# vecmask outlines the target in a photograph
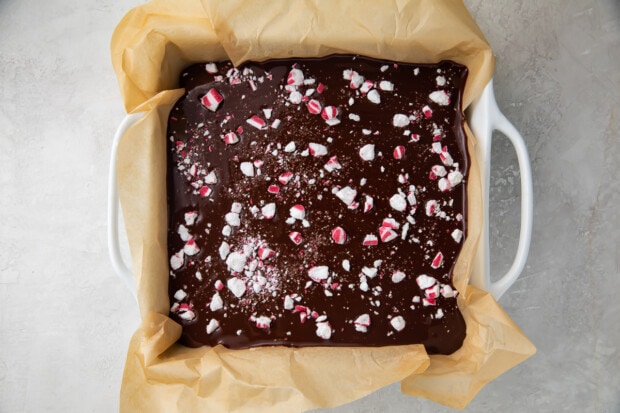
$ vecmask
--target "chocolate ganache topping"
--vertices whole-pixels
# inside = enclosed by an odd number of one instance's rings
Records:
[[[461,100],[468,69],[449,61],[429,65],[396,63],[360,57],[339,55],[316,59],[274,60],[235,67],[229,62],[195,64],[181,73],[180,84],[187,92],[174,106],[168,120],[169,290],[171,304],[170,317],[183,326],[182,343],[191,347],[220,344],[235,349],[266,345],[305,346],[380,346],[422,343],[429,353],[450,354],[462,346],[466,327],[458,307],[451,275],[466,233],[466,181],[469,164],[464,133]]]

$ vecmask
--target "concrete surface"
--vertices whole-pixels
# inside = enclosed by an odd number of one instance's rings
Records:
[[[117,411],[119,387],[128,340],[138,324],[137,307],[113,273],[106,250],[106,199],[109,150],[114,130],[124,114],[107,50],[112,30],[121,17],[139,1],[0,0],[0,298],[0,412]],[[620,301],[617,297],[620,286],[620,173],[620,2],[613,0],[466,1],[497,54],[495,86],[499,106],[524,135],[532,159],[535,193],[535,225],[529,262],[522,276],[500,302],[538,348],[538,354],[486,386],[465,411],[542,412],[620,412]],[[517,241],[519,193],[516,158],[508,142],[499,135],[493,150],[492,231],[493,271],[498,274],[509,267]],[[349,405],[326,411],[341,412],[450,412],[434,403],[401,395],[398,385],[392,385]]]

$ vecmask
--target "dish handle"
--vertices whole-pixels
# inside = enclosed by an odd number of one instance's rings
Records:
[[[130,266],[124,260],[121,251],[119,236],[119,201],[117,181],[117,155],[119,142],[126,131],[138,121],[141,117],[143,113],[134,113],[126,116],[117,129],[112,144],[108,185],[108,208],[107,225],[108,231],[107,235],[109,255],[113,267],[117,275],[125,285],[137,301],[135,280]]]
[[[499,109],[493,93],[493,80],[491,80],[479,98],[473,102],[468,118],[473,132],[477,139],[476,153],[479,163],[483,187],[483,223],[481,236],[476,258],[474,262],[470,283],[489,292],[497,300],[504,294],[517,279],[523,270],[527,259],[531,238],[533,219],[533,189],[531,169],[529,157],[525,143],[519,132]],[[515,148],[519,165],[521,186],[521,217],[519,241],[515,257],[509,270],[500,278],[496,281],[491,281],[490,274],[489,215],[489,201],[492,133],[497,130],[506,136]]]

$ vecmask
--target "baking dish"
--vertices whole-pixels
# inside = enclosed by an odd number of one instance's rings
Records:
[[[491,80],[478,98],[474,100],[466,112],[469,125],[477,139],[476,152],[482,180],[483,222],[477,251],[473,263],[470,284],[489,292],[497,300],[506,292],[519,276],[526,263],[531,238],[533,207],[533,191],[529,158],[525,144],[519,132],[508,120],[498,108],[493,91],[493,81]],[[491,281],[489,248],[489,200],[492,134],[494,130],[500,131],[508,138],[515,148],[519,165],[521,181],[521,221],[519,241],[515,257],[510,269],[496,281]],[[116,166],[118,145],[124,134],[143,114],[135,113],[126,116],[119,126],[113,140],[110,163],[108,202],[108,245],[111,262],[117,275],[135,297],[136,290],[132,270],[122,257],[119,229],[117,178]]]

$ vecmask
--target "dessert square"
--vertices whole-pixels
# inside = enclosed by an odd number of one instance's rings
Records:
[[[222,345],[235,349],[269,345],[302,346],[375,346],[423,344],[429,353],[451,354],[462,345],[466,327],[457,305],[452,272],[466,234],[466,183],[469,164],[461,102],[468,69],[450,61],[431,64],[396,63],[356,56],[335,55],[324,58],[276,60],[233,67],[230,62],[200,63],[187,68],[180,76],[180,86],[187,90],[171,111],[168,123],[168,246],[170,262],[170,316],[184,327],[181,342],[187,346]]]

